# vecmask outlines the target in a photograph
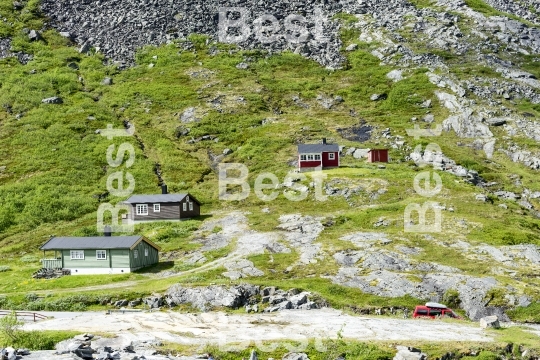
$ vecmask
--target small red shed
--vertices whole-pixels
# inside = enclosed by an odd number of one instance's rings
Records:
[[[340,162],[339,155],[339,146],[335,144],[327,144],[325,139],[323,137],[322,144],[298,144],[298,167],[300,171],[311,171],[321,169],[339,167]]]
[[[388,149],[370,149],[368,152],[368,162],[383,162],[387,163],[389,160],[388,153]]]

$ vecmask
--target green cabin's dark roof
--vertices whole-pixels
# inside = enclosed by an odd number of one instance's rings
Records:
[[[144,194],[134,195],[123,202],[126,203],[133,204],[140,203],[142,204],[147,203],[172,203],[181,202],[186,196],[190,196],[190,199],[200,205],[199,201],[188,193],[181,193],[179,194]]]
[[[160,248],[140,235],[134,236],[102,236],[80,237],[53,237],[42,246],[39,248],[42,250],[65,250],[72,249],[70,250],[99,249],[130,249],[142,240],[158,250],[160,250]]]

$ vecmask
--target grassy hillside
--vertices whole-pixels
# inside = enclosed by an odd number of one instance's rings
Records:
[[[221,276],[222,266],[189,273],[199,265],[188,265],[180,255],[150,272],[164,270],[189,271],[177,277],[156,280],[151,273],[110,276],[69,277],[50,281],[30,280],[31,273],[39,268],[40,247],[50,236],[96,235],[96,210],[100,203],[125,200],[107,193],[107,178],[116,171],[130,172],[136,180],[135,193],[159,193],[157,168],[171,192],[189,191],[203,203],[203,213],[212,220],[237,209],[246,212],[251,229],[262,232],[274,230],[281,214],[298,213],[332,219],[335,225],[324,230],[319,239],[328,254],[349,247],[338,238],[355,231],[380,231],[374,224],[382,217],[390,222],[384,231],[403,244],[412,244],[426,250],[415,259],[457,267],[466,274],[481,276],[492,274],[492,263],[465,258],[457,251],[442,248],[441,242],[463,240],[472,244],[483,243],[493,245],[540,244],[540,219],[513,201],[503,201],[491,195],[488,202],[478,202],[474,195],[486,192],[449,173],[439,171],[444,189],[431,199],[455,211],[444,213],[443,229],[435,244],[420,234],[405,233],[403,215],[406,205],[427,200],[415,192],[412,181],[422,169],[404,158],[418,145],[428,145],[430,139],[412,139],[405,131],[413,127],[411,117],[421,118],[430,112],[439,124],[449,114],[432,93],[438,88],[429,82],[425,69],[408,69],[404,81],[394,82],[385,76],[394,68],[379,65],[380,60],[371,54],[376,45],[358,42],[355,31],[343,29],[344,47],[355,42],[358,50],[343,53],[348,60],[344,69],[332,71],[291,52],[271,56],[261,51],[241,51],[231,46],[214,43],[199,34],[170,45],[140,49],[135,67],[120,71],[98,53],[80,54],[70,42],[53,30],[44,31],[40,41],[30,42],[22,28],[41,28],[37,1],[29,1],[21,13],[12,12],[11,1],[0,0],[0,8],[9,21],[0,24],[0,36],[12,36],[14,48],[32,54],[34,59],[24,66],[12,57],[0,61],[0,169],[0,239],[0,293],[10,294],[0,306],[21,304],[36,292],[51,299],[51,309],[93,306],[101,297],[135,297],[154,291],[162,291],[175,282],[199,284],[231,282]],[[287,163],[295,159],[297,142],[317,142],[324,137],[343,146],[364,148],[389,147],[397,140],[380,136],[386,128],[405,139],[405,146],[390,149],[391,162],[384,169],[346,155],[340,169],[327,171],[327,181],[337,180],[363,188],[349,203],[340,195],[320,204],[312,195],[300,202],[291,202],[282,194],[267,204],[252,193],[247,199],[235,202],[219,201],[215,156],[230,148],[233,152],[221,161],[247,165],[251,188],[258,174],[272,171],[281,181],[293,168]],[[337,272],[336,264],[321,262],[287,271],[287,266],[298,254],[256,254],[249,259],[268,274],[256,283],[299,287],[319,292],[336,306],[411,306],[424,299],[401,298],[385,299],[333,284],[323,276]],[[471,150],[472,139],[458,139],[453,132],[445,132],[434,140],[448,157],[467,168],[477,171],[486,181],[496,181],[500,189],[519,192],[523,187],[539,192],[538,172],[512,162],[498,151],[489,162],[482,151]],[[204,219],[186,222],[137,225],[136,230],[162,246],[166,254],[186,254],[202,246],[191,241]],[[504,274],[495,277],[501,282],[523,290],[537,301],[540,297],[539,282],[532,269],[519,269],[516,278]],[[108,166],[106,158],[108,146],[127,142],[135,146],[137,158],[131,168]],[[338,130],[361,124],[373,126],[372,139],[362,143],[344,139]],[[127,121],[135,126],[135,136],[110,140],[95,131],[111,125],[122,129]],[[179,119],[186,109],[193,107],[198,121],[184,123]],[[514,314],[517,319],[539,320],[530,308]],[[226,256],[228,248],[204,253],[209,261]],[[320,104],[320,98],[344,98],[329,109]],[[42,99],[54,96],[62,97],[63,104],[43,104]],[[84,298],[69,297],[82,288],[94,291]],[[515,141],[537,150],[539,145],[517,137]],[[385,101],[370,101],[371,94],[388,94]],[[125,284],[114,289],[99,288],[109,283]],[[431,109],[420,106],[425,100],[433,100]],[[241,61],[250,65],[246,70],[235,67]],[[101,83],[106,76],[112,78],[112,86]],[[531,60],[524,65],[537,69]],[[526,108],[538,116],[538,109]],[[259,211],[268,206],[270,214]],[[539,209],[540,201],[530,200]],[[54,288],[56,295],[45,295]],[[489,72],[484,76],[499,76]]]

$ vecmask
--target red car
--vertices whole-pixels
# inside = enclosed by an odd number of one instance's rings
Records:
[[[448,316],[446,317],[461,319],[461,317],[456,314],[449,308],[442,304],[429,302],[424,305],[419,305],[415,307],[413,314],[413,318],[422,317],[428,317],[434,319],[438,317],[443,317]]]

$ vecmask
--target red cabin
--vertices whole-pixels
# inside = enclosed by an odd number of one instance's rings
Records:
[[[388,149],[372,149],[368,151],[368,162],[383,162],[387,163],[389,160],[388,153]]]
[[[335,144],[327,144],[325,139],[323,139],[322,144],[302,144],[298,145],[298,167],[300,171],[310,171],[328,168],[339,167],[340,160],[339,159],[339,146]]]

